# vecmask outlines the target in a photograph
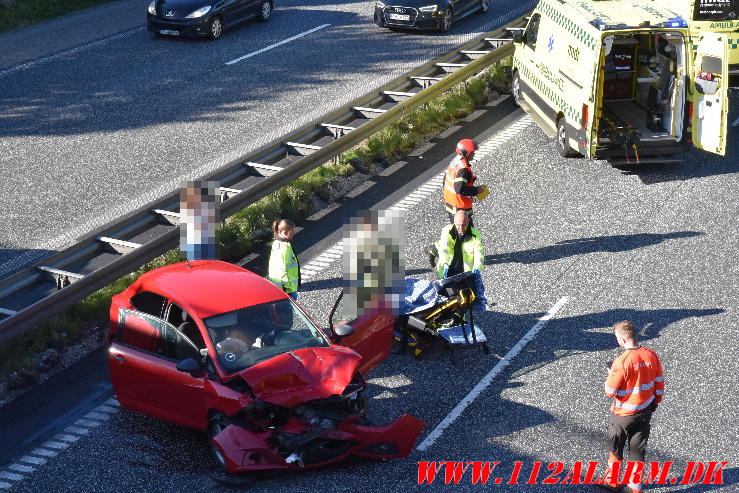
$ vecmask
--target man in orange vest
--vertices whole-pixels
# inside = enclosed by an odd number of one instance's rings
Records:
[[[484,200],[490,192],[486,185],[474,186],[476,178],[471,168],[471,162],[478,147],[477,143],[471,139],[461,139],[456,147],[457,156],[452,160],[445,173],[443,195],[446,209],[449,214],[450,222],[454,224],[454,216],[457,210],[466,210],[471,217],[473,199]],[[470,226],[472,226],[472,220],[470,216]]]
[[[650,432],[650,421],[653,413],[662,400],[664,391],[664,379],[661,361],[655,352],[638,345],[635,326],[631,321],[621,321],[613,325],[617,343],[626,350],[610,364],[609,372],[605,385],[605,395],[613,400],[611,407],[607,434],[610,447],[608,471],[606,478],[607,485],[616,488],[618,480],[617,474],[625,472],[625,464],[621,465],[625,446],[628,440],[629,448],[629,461],[644,463],[646,447]],[[640,493],[642,489],[642,482],[629,482],[628,487],[632,493]]]

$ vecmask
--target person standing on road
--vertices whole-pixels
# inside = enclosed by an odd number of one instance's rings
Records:
[[[296,256],[290,243],[295,233],[295,225],[293,221],[289,219],[281,219],[273,222],[272,229],[274,237],[269,260],[268,275],[268,280],[285,291],[293,300],[297,300],[297,291],[300,284],[300,267]]]
[[[434,247],[438,253],[437,273],[441,279],[465,272],[473,271],[479,273],[483,268],[484,253],[482,239],[477,229],[471,227],[468,211],[458,210],[454,217],[454,224],[445,226],[442,230],[440,238]]]
[[[443,185],[443,197],[446,210],[449,216],[450,223],[454,224],[456,211],[465,210],[469,219],[469,226],[473,227],[472,214],[472,207],[473,199],[483,200],[489,195],[489,188],[485,185],[475,186],[476,177],[471,168],[471,163],[478,148],[477,143],[471,139],[461,139],[456,146],[457,155],[450,163],[445,173]],[[437,265],[438,259],[437,247],[433,245],[426,248],[431,266]]]
[[[616,488],[618,479],[615,466],[623,460],[623,452],[628,441],[629,447],[629,460],[643,463],[648,439],[650,434],[650,421],[653,413],[662,400],[664,392],[664,381],[662,365],[659,357],[654,351],[638,345],[635,326],[631,321],[620,321],[613,326],[617,342],[625,351],[609,365],[609,372],[605,385],[605,395],[613,399],[611,407],[607,434],[609,446],[607,485]],[[642,491],[642,483],[629,483],[630,492],[637,493]]]
[[[471,163],[478,148],[477,143],[471,139],[461,139],[456,147],[457,155],[448,166],[445,174],[443,195],[446,209],[449,215],[450,223],[454,223],[455,213],[459,210],[466,210],[471,217],[473,199],[484,200],[490,192],[486,185],[474,186],[476,177],[472,171]],[[472,227],[472,220],[470,216],[470,224]]]

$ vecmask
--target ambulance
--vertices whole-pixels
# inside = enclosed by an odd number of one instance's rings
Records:
[[[649,0],[539,0],[525,28],[513,32],[514,46],[512,92],[517,103],[527,111],[548,136],[554,137],[559,154],[568,157],[580,155],[592,159],[606,159],[615,164],[680,161],[680,155],[695,147],[724,156],[727,130],[728,92],[728,46],[726,33],[701,32],[691,37],[688,21],[659,1]]]
[[[729,74],[734,75],[739,75],[739,0],[662,0],[668,7],[676,11],[688,21],[692,36],[695,38],[705,31],[721,33],[726,33],[728,45],[728,54]]]

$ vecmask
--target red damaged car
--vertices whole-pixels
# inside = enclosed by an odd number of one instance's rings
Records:
[[[364,316],[326,333],[285,293],[266,280],[242,268],[220,261],[191,261],[162,267],[143,275],[125,291],[112,297],[109,358],[111,381],[120,404],[127,409],[206,432],[214,458],[230,473],[271,469],[298,469],[323,465],[354,455],[383,459],[408,456],[424,423],[407,414],[388,426],[373,426],[367,419],[363,394],[366,385],[363,375],[389,354],[394,320],[391,315]]]

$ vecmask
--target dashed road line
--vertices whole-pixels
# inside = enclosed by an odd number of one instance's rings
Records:
[[[145,26],[141,26],[136,28],[105,38],[89,43],[52,55],[18,65],[2,71],[0,71],[0,78],[1,78],[12,73],[31,68],[35,66],[77,53],[84,50],[110,42],[115,40],[120,39],[145,30]]]
[[[77,436],[64,434],[60,434],[56,436],[55,437],[56,440],[60,440],[68,442],[76,442],[81,437]]]
[[[0,489],[7,489],[13,486],[13,484],[1,481],[0,482]]]
[[[102,423],[99,421],[95,421],[83,418],[78,420],[73,423],[78,426],[95,427],[99,426]]]
[[[14,471],[20,472],[23,473],[29,473],[34,471],[35,467],[28,465],[14,463],[7,467]]]
[[[84,418],[89,419],[105,420],[109,419],[110,415],[101,413],[94,411],[92,411],[84,416]]]
[[[6,471],[0,471],[0,479],[4,479],[13,481],[17,481],[21,480],[25,478],[23,475]]]
[[[317,31],[326,28],[332,24],[324,24],[286,39],[282,41],[278,42],[256,51],[250,53],[241,57],[234,59],[225,63],[227,65],[232,65],[241,61],[252,57],[270,50]]]
[[[47,460],[43,458],[26,455],[18,459],[17,460],[17,461],[35,465],[41,465],[45,464]]]
[[[429,448],[442,434],[446,428],[454,422],[469,405],[476,399],[478,395],[490,385],[495,378],[518,355],[522,348],[536,336],[540,331],[559,311],[563,306],[569,302],[570,297],[562,297],[558,302],[553,305],[545,315],[541,317],[538,321],[496,365],[490,372],[483,377],[480,381],[430,433],[417,448],[420,452]]]
[[[89,431],[88,429],[76,426],[70,426],[63,430],[67,433],[81,435],[85,435],[89,434],[90,429]]]
[[[44,443],[43,442],[42,447],[43,447],[51,449],[61,450],[67,448],[70,444],[67,442],[48,441]]]
[[[56,451],[50,450],[43,448],[36,448],[29,453],[35,455],[36,455],[44,457],[53,457],[57,455],[59,453]]]

